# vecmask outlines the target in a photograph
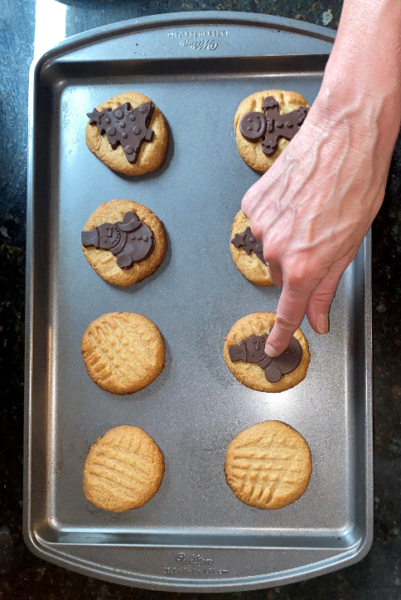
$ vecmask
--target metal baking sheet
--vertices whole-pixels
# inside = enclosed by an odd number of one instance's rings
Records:
[[[311,347],[311,362],[306,380],[291,390],[278,394],[259,393],[239,384],[225,366],[222,355],[224,337],[237,319],[254,311],[275,311],[280,290],[253,286],[234,267],[229,250],[230,228],[244,193],[259,177],[238,157],[233,130],[233,118],[239,102],[254,91],[272,88],[295,90],[314,102],[335,34],[327,29],[284,19],[239,13],[206,12],[167,15],[129,21],[76,36],[39,58],[31,69],[29,138],[26,403],[24,533],[29,548],[43,558],[82,573],[133,586],[184,591],[227,591],[275,586],[326,573],[361,560],[372,543],[372,461],[370,237],[365,240],[358,255],[341,280],[331,311],[331,332],[325,336],[314,335],[305,319],[302,326]],[[297,502],[281,510],[263,512],[239,502],[225,483],[223,469],[226,447],[236,434],[254,423],[274,418],[290,424],[306,438],[313,456],[313,474],[308,489]],[[133,199],[150,207],[164,221],[169,237],[169,251],[158,273],[136,286],[118,289],[102,281],[85,261],[80,245],[80,232],[88,217],[99,204],[115,198]],[[94,508],[85,499],[82,487],[83,463],[91,444],[109,428],[122,424],[138,424],[156,440],[165,455],[166,473],[159,493],[141,509],[115,514]],[[122,397],[103,392],[87,376],[80,353],[81,336],[90,321],[109,311],[132,311],[144,314],[155,322],[166,340],[166,368],[154,383],[134,395]],[[113,173],[87,150],[84,139],[87,112],[104,100],[128,89],[145,93],[162,109],[169,123],[170,141],[166,163],[159,171],[136,179]]]

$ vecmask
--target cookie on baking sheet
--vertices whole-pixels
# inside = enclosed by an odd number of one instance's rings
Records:
[[[256,424],[238,434],[228,446],[224,469],[227,483],[237,498],[249,506],[261,509],[277,509],[282,508],[296,501],[305,492],[310,480],[312,469],[312,463],[310,450],[303,436],[287,424],[273,420]]]
[[[164,459],[161,450],[152,438],[138,426],[124,425],[110,429],[92,445],[85,462],[83,474],[83,482],[84,492],[87,500],[97,507],[114,512],[118,512],[141,507],[151,499],[159,490],[164,474]]]
[[[237,110],[234,120],[234,126],[238,151],[245,162],[254,169],[260,172],[266,172],[273,164],[297,132],[306,118],[309,106],[305,98],[296,92],[279,90],[265,90],[267,91],[256,92],[242,101]]]
[[[264,351],[265,343],[271,328],[275,323],[276,313],[262,312],[248,315],[235,322],[225,340],[223,354],[226,365],[240,383],[254,390],[268,392],[280,392],[290,389],[299,383],[305,378],[310,360],[310,354],[307,341],[301,330],[297,329],[286,351],[277,357],[271,358],[266,355]]]
[[[262,286],[270,286],[274,285],[264,259],[262,243],[254,238],[250,229],[250,224],[249,219],[240,210],[235,217],[231,230],[231,236],[230,249],[232,258],[237,269],[250,281],[255,284]]]
[[[110,168],[129,176],[141,175],[158,169],[164,162],[168,144],[168,131],[164,115],[156,105],[145,95],[135,92],[125,92],[107,100],[88,113],[89,121],[86,127],[86,143],[89,149],[93,153],[105,164]]]
[[[126,312],[116,312],[102,315],[90,324],[84,333],[81,344],[81,350],[86,369],[92,380],[101,388],[115,394],[131,394],[145,387],[155,380],[164,368],[165,362],[165,345],[161,334],[155,324],[145,316],[138,314]]]
[[[118,286],[128,286],[141,281],[155,272],[163,260],[167,247],[167,238],[163,224],[151,210],[142,204],[126,200],[112,200],[99,206],[92,214],[85,225],[81,237],[82,249],[88,262],[103,280]]]

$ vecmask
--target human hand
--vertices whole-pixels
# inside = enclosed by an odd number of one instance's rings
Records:
[[[386,127],[380,127],[381,102],[357,97],[354,101],[332,106],[329,88],[323,88],[311,109],[301,129],[272,167],[245,195],[242,202],[242,210],[249,219],[252,233],[263,242],[264,254],[274,283],[283,288],[278,306],[275,324],[266,344],[266,351],[271,357],[280,354],[286,349],[293,334],[301,322],[305,312],[313,329],[318,333],[327,333],[329,329],[329,309],[339,280],[343,272],[353,259],[382,203],[395,137],[386,135]]]

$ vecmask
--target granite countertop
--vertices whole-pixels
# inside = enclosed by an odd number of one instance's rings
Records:
[[[25,232],[26,194],[28,69],[33,56],[64,37],[98,26],[138,16],[190,10],[235,10],[289,17],[334,28],[338,26],[342,2],[338,0],[144,0],[67,0],[63,3],[52,0],[1,0],[0,23],[0,116],[2,128],[0,166],[0,390],[0,422],[2,429],[0,440],[0,599],[75,600],[80,598],[115,599],[162,597],[166,593],[132,589],[79,575],[43,561],[28,552],[22,537],[22,467],[23,445]],[[401,596],[401,384],[400,355],[401,281],[399,275],[401,258],[401,144],[399,139],[393,156],[384,204],[373,226],[373,316],[375,455],[375,534],[372,550],[361,563],[338,572],[297,584],[267,590],[219,595],[225,597],[262,598],[282,600],[305,600],[314,598],[346,600],[400,600]],[[53,25],[49,28],[46,19],[50,17]]]

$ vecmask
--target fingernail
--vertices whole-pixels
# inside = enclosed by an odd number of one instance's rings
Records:
[[[318,315],[317,322],[317,327],[318,331],[320,334],[324,334],[328,333],[329,329],[328,324],[328,318],[327,314],[323,314]]]
[[[277,355],[277,352],[275,348],[271,345],[267,343],[265,346],[265,352],[269,357],[273,357]]]

